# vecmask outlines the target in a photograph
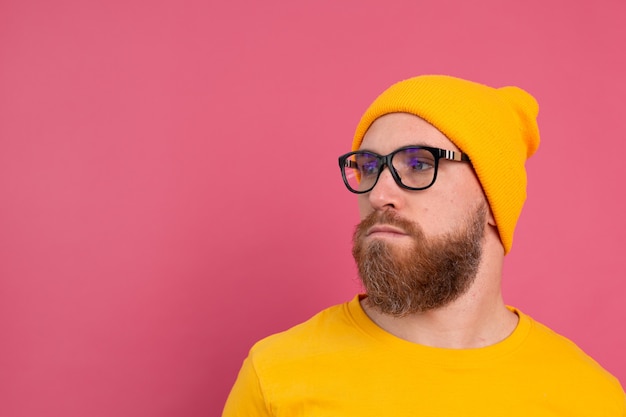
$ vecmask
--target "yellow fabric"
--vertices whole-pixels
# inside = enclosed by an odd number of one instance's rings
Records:
[[[532,96],[520,88],[512,87],[495,88],[449,76],[429,75],[412,78],[392,85],[373,102],[363,115],[355,133],[352,150],[358,149],[368,128],[379,117],[389,113],[402,112],[417,115],[438,129],[464,153],[468,154],[492,209],[506,254],[511,250],[514,230],[526,197],[526,181],[525,162],[539,147],[539,133],[537,124],[538,104]]]
[[[424,416],[513,416],[567,416],[626,417],[625,396],[619,382],[571,342],[516,310],[520,318],[518,326],[512,335],[498,344],[484,348],[464,350],[442,349],[422,346],[402,340],[382,330],[366,316],[357,297],[350,302],[327,309],[306,322],[287,331],[262,340],[253,347],[242,368],[224,409],[223,417],[250,416],[298,417],[303,416],[381,417]]]

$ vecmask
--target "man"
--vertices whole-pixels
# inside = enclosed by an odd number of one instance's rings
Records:
[[[511,249],[514,229],[526,195],[525,161],[538,149],[537,102],[527,92],[515,87],[494,88],[448,76],[422,76],[396,83],[380,95],[364,114],[357,128],[351,152],[338,159],[346,187],[357,196],[362,221],[355,230],[353,253],[366,293],[347,303],[327,309],[301,325],[256,343],[245,361],[225,407],[223,416],[611,416],[626,417],[625,395],[618,381],[572,343],[519,311],[504,304],[500,290],[504,257]]]

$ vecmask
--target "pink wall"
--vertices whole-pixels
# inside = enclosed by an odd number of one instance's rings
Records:
[[[218,416],[242,360],[254,340],[304,320],[325,306],[349,299],[359,289],[350,253],[350,235],[357,218],[355,198],[343,189],[335,157],[349,149],[353,128],[370,100],[391,82],[420,73],[449,73],[494,85],[517,84],[531,91],[541,104],[542,147],[529,164],[530,194],[505,271],[506,301],[569,336],[626,384],[626,282],[624,258],[626,150],[624,104],[626,93],[625,4],[622,0],[585,2],[530,0],[522,2],[412,1],[341,1],[279,2],[4,0],[0,4],[0,416]],[[319,158],[316,172],[304,175],[297,161],[303,156]]]

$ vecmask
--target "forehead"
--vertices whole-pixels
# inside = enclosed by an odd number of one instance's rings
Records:
[[[385,154],[389,153],[403,146],[413,145],[430,146],[455,151],[460,151],[449,139],[433,126],[424,120],[412,114],[404,113],[389,113],[375,120],[369,128],[364,136],[360,149],[373,151],[378,153]]]

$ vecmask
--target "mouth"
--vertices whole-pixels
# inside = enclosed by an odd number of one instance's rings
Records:
[[[403,229],[396,227],[388,225],[375,225],[366,231],[366,237],[379,236],[398,237],[407,236],[407,233]]]

